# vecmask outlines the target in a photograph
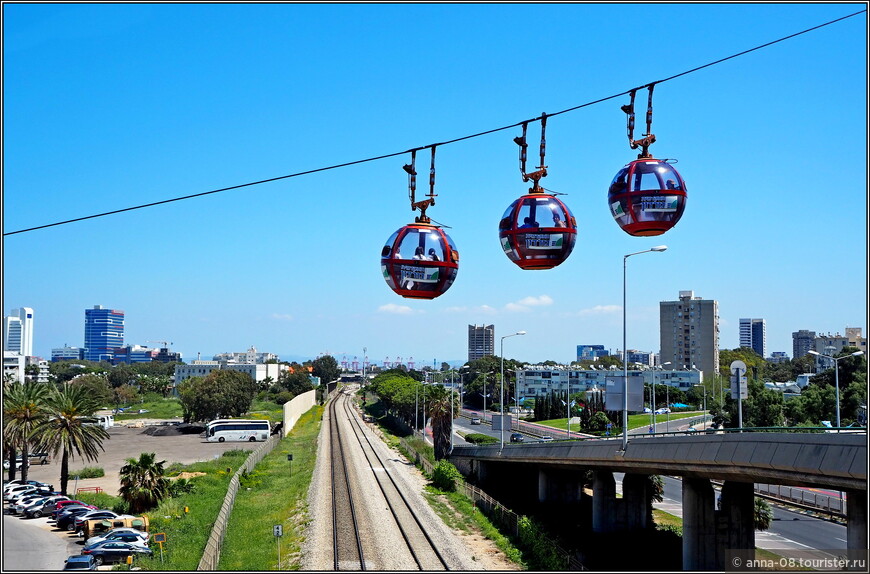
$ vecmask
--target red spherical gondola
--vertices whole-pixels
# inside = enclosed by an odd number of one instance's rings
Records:
[[[662,234],[675,226],[682,216],[686,202],[686,186],[681,176],[670,163],[650,157],[643,157],[629,163],[616,174],[609,188],[608,201],[612,216],[624,231],[633,236],[653,236]]]
[[[518,198],[506,210],[499,224],[501,245],[506,255],[517,265],[523,269],[549,269],[559,265],[569,256],[573,249],[577,236],[576,220],[564,203],[552,195],[540,192],[533,192]]]
[[[391,236],[382,250],[381,265],[384,279],[392,290],[403,297],[421,299],[434,299],[448,290],[455,279],[458,271],[459,254],[452,240],[440,227],[427,223],[416,223],[403,226]]]

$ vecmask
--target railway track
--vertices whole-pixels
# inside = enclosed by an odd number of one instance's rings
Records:
[[[399,532],[390,538],[390,551],[396,555],[407,555],[411,558],[403,569],[425,571],[450,569],[448,563],[427,531],[409,499],[404,493],[377,450],[348,396],[339,393],[330,403],[329,407],[333,481],[333,514],[336,570],[366,570],[366,562],[363,551],[367,538],[384,535],[389,530]],[[366,505],[388,510],[394,524],[378,524],[378,532],[361,533],[358,515]],[[351,485],[363,481],[378,485],[369,489],[369,498],[353,495],[359,491]],[[349,463],[352,449],[362,452],[355,466]]]
[[[348,459],[345,455],[345,446],[338,422],[339,409],[337,405],[340,395],[329,403],[332,514],[333,548],[334,570],[366,570],[361,536],[358,524]]]

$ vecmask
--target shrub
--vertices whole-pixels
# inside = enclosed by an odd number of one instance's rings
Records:
[[[479,433],[472,433],[465,435],[465,440],[470,443],[475,444],[491,444],[498,443],[500,439],[485,434]]]
[[[84,467],[83,469],[76,471],[69,471],[69,477],[73,478],[73,479],[77,477],[81,479],[92,478],[97,478],[104,477],[105,475],[104,469],[100,467]]]
[[[457,481],[462,480],[462,475],[454,465],[446,460],[442,459],[435,466],[433,471],[432,480],[434,486],[439,489],[447,492],[451,492],[455,491]]]

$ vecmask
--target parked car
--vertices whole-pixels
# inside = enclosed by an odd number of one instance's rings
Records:
[[[30,484],[24,484],[20,485],[16,485],[8,489],[4,490],[3,497],[4,501],[8,501],[12,498],[22,493],[27,493],[32,492],[36,490],[37,486]]]
[[[91,537],[86,540],[85,545],[87,547],[107,540],[111,540],[134,543],[147,546],[150,538],[149,533],[133,528],[116,528],[100,535]]]
[[[84,522],[88,520],[99,519],[109,519],[118,517],[119,515],[111,510],[101,509],[94,510],[91,510],[75,517],[73,521],[73,527],[69,529],[76,532],[82,529]]]
[[[92,555],[88,554],[86,555],[73,555],[68,557],[65,561],[63,570],[97,570],[97,564],[95,559]]]
[[[472,425],[478,425],[482,424],[481,421],[482,420],[478,417],[472,417],[470,423]]]
[[[62,515],[64,511],[76,508],[86,508],[92,510],[99,508],[96,506],[79,501],[70,501],[72,504],[60,504],[66,501],[61,501],[56,504],[56,509],[52,513],[50,520],[57,521]]]
[[[60,508],[56,508],[52,513],[52,517],[48,520],[54,520],[55,522],[65,515],[67,511],[84,509],[87,510],[95,510],[99,507],[81,502],[77,504],[73,504],[65,505]]]
[[[50,463],[50,458],[48,453],[41,452],[39,453],[29,453],[28,457],[30,464],[35,464],[44,465]]]
[[[56,493],[49,494],[37,493],[26,495],[18,499],[14,505],[10,505],[9,511],[13,514],[18,514],[23,515],[24,510],[38,504],[40,505],[50,496]]]
[[[44,488],[53,490],[53,486],[36,480],[29,480],[25,482],[20,479],[14,479],[16,480],[4,484],[4,488],[3,492],[5,501],[6,495],[16,490],[16,489],[20,491],[23,487],[31,487]]]
[[[24,515],[29,518],[39,518],[43,516],[48,515],[53,511],[57,502],[64,500],[70,500],[65,495],[55,495],[44,498],[39,504],[32,505],[24,509],[23,514]]]
[[[56,519],[58,514],[60,510],[67,506],[77,505],[82,506],[88,505],[82,501],[74,499],[68,500],[60,500],[54,503],[56,507],[52,510],[53,518]]]
[[[61,511],[55,524],[56,527],[62,530],[75,531],[75,520],[77,517],[94,510],[95,509],[82,506],[83,507],[77,507],[67,508]]]
[[[92,555],[98,567],[103,564],[124,562],[128,556],[153,556],[153,552],[150,548],[129,543],[109,540],[96,544],[93,547],[82,549],[82,555]]]
[[[524,437],[522,434],[518,433],[512,433],[510,436],[510,442],[515,443],[523,442],[524,441]]]
[[[22,468],[31,466],[28,460],[25,466],[23,459],[19,457],[16,460],[16,468]],[[7,470],[11,467],[8,459],[4,459],[3,464],[3,468]]]
[[[31,486],[29,488],[11,493],[7,499],[11,509],[11,507],[19,503],[24,497],[38,495],[45,496],[56,493],[52,490],[44,487],[35,487]]]

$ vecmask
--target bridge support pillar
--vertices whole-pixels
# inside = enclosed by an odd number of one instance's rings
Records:
[[[754,502],[755,496],[753,483],[726,481],[722,485],[721,498],[721,507],[718,520],[718,535],[719,563],[716,568],[722,570],[728,566],[724,563],[729,557],[728,551],[741,550],[754,550],[756,546],[755,539]]]
[[[638,530],[647,528],[651,517],[652,501],[652,495],[648,475],[634,474],[625,474],[622,483],[623,498],[621,502],[624,510],[624,521],[626,530]]]
[[[710,480],[705,478],[694,478],[684,477],[682,490],[683,522],[682,550],[683,570],[689,571],[696,570],[719,570],[716,534],[715,494]]]
[[[593,475],[592,525],[593,532],[603,533],[616,531],[616,497],[615,480],[612,472],[604,470],[594,470]]]
[[[545,502],[570,503],[579,503],[582,492],[582,475],[577,472],[553,469],[540,469],[538,472],[538,502]]]
[[[867,491],[846,491],[847,537],[847,557],[850,559],[867,559],[868,554],[867,549],[867,538],[868,534],[867,523]]]

